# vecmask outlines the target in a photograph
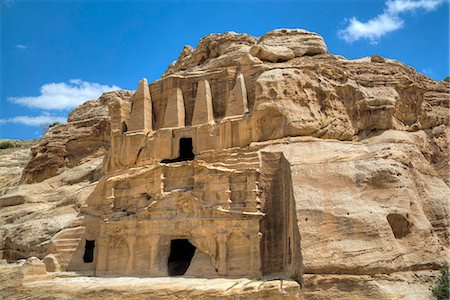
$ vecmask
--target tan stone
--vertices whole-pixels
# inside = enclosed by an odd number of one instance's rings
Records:
[[[196,68],[201,68],[205,70],[223,67],[235,66],[241,63],[242,60],[248,58],[250,48],[255,44],[257,40],[255,37],[245,34],[238,34],[234,32],[228,32],[223,34],[211,34],[202,38],[195,49],[189,46],[184,47],[177,60],[172,63],[167,69],[164,76],[185,70],[191,71]],[[253,62],[258,63],[258,58],[250,58]]]
[[[211,91],[209,83],[207,80],[203,80],[198,83],[197,92],[195,100],[194,110],[192,118],[192,125],[209,124],[214,122],[213,110],[212,101]]]
[[[228,117],[237,116],[241,116],[248,112],[247,90],[246,89],[244,76],[241,74],[239,74],[236,79],[236,83],[230,93],[229,98],[228,96],[226,115]]]
[[[185,127],[185,110],[182,90],[179,88],[175,88],[171,90],[171,91],[167,100],[167,105],[165,109],[164,122],[164,128],[173,127]]]
[[[385,61],[385,60],[382,56],[378,55],[374,55],[372,56],[371,57],[371,62],[380,63],[384,63]]]
[[[44,265],[45,263],[46,271],[49,272],[57,272],[61,271],[61,267],[57,259],[54,255],[50,254],[46,256],[45,256],[43,260]]]
[[[264,61],[278,62],[287,61],[296,57],[307,55],[309,56],[319,54],[323,54],[327,53],[327,48],[321,36],[317,34],[304,30],[292,29],[279,29],[267,33],[259,39],[256,45],[251,48],[250,53]]]
[[[147,79],[143,78],[139,83],[138,88],[131,98],[130,100],[131,104],[131,113],[128,128],[129,131],[138,131],[140,130],[146,132],[146,133],[152,131],[153,126],[152,115],[152,105],[150,93],[148,86]]]
[[[69,115],[67,124],[63,124],[52,127],[48,130],[38,144],[31,149],[32,157],[22,173],[21,183],[31,183],[40,182],[46,179],[59,174],[92,158],[102,157],[108,150],[110,146],[110,122],[108,112],[108,103],[117,98],[127,101],[131,95],[131,91],[114,91],[103,94],[97,101],[89,101],[81,105],[72,111]]]
[[[219,278],[213,279],[191,278],[168,278],[106,277],[75,277],[70,274],[54,278],[42,278],[38,281],[23,280],[18,273],[16,268],[8,266],[0,266],[0,287],[2,287],[0,294],[4,299],[20,300],[25,299],[59,298],[82,299],[149,299],[153,300],[166,299],[223,299],[230,300],[238,298],[253,299],[303,299],[299,286],[296,282],[289,280],[266,280],[262,281],[246,279],[227,279]]]
[[[22,271],[25,277],[32,276],[42,276],[47,274],[46,267],[46,266],[42,261],[35,257],[29,257],[24,263],[22,267]]]
[[[4,149],[0,149],[0,196],[4,193],[5,188],[11,187],[18,184],[20,180],[23,170],[28,163],[31,158],[31,147],[37,143],[33,140],[29,141],[23,141],[16,140],[12,141],[9,141],[16,145],[14,148]],[[8,140],[0,140],[0,142],[6,141]]]
[[[90,275],[156,277],[183,274],[182,278],[126,279],[138,287],[130,298],[150,294],[146,286],[159,296],[168,298],[166,290],[177,291],[184,297],[279,297],[249,283],[237,291],[222,292],[236,282],[232,278],[293,278],[303,283],[302,293],[291,297],[363,299],[431,298],[428,287],[435,279],[437,269],[447,261],[449,208],[448,85],[424,76],[397,61],[385,59],[383,63],[374,63],[370,57],[352,60],[329,54],[320,36],[300,30],[276,30],[259,39],[236,33],[217,34],[204,37],[196,48],[186,47],[162,77],[148,85],[153,111],[142,116],[153,120],[153,132],[130,131],[130,94],[115,92],[105,100],[87,102],[72,113],[68,124],[53,128],[40,142],[24,176],[42,182],[8,187],[0,198],[0,218],[3,256],[10,262],[33,256],[42,258],[52,252],[65,269]],[[14,279],[4,282],[8,292],[16,285],[25,295],[40,286],[55,293],[84,298],[84,290],[73,290],[74,283],[85,278],[59,279],[20,284]],[[114,295],[123,291],[109,278],[89,278],[85,283],[94,295]],[[227,288],[191,290],[192,285],[179,285],[193,275],[197,287],[225,281]],[[47,162],[48,158],[58,158],[56,173]],[[12,277],[16,273],[9,266],[0,272]],[[180,259],[176,255],[185,252],[191,256]],[[67,143],[70,133],[74,133],[75,141]],[[106,145],[99,151],[99,139]],[[65,164],[59,159],[68,154]],[[97,127],[100,119],[106,127]],[[38,164],[42,171],[30,168]],[[168,286],[158,284],[168,279]]]

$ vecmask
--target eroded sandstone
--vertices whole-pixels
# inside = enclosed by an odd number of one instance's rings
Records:
[[[431,297],[427,287],[433,282],[436,270],[448,260],[449,193],[448,166],[449,85],[444,82],[434,81],[397,61],[376,56],[354,60],[332,55],[319,35],[302,30],[282,30],[271,31],[259,39],[237,33],[215,34],[204,37],[196,48],[186,47],[162,77],[154,82],[140,81],[137,92],[113,92],[80,107],[69,117],[69,123],[52,129],[40,143],[23,176],[23,182],[40,182],[13,187],[0,198],[4,257],[10,261],[35,255],[40,258],[53,254],[63,269],[98,276],[180,276],[202,278],[294,278],[303,284],[302,292],[284,296],[311,299],[345,298],[350,299],[373,298],[381,299]],[[73,282],[56,279],[22,286],[24,294],[31,287],[41,286],[53,293],[64,293],[54,282],[72,291]],[[67,140],[67,132],[77,133],[71,147],[61,147]],[[259,297],[254,289],[246,295],[243,289],[238,294]],[[97,279],[92,278],[86,286],[95,288]],[[57,171],[48,168],[54,160]],[[102,291],[92,292],[100,298]],[[107,291],[115,294],[116,286]],[[407,284],[412,292],[404,291]]]

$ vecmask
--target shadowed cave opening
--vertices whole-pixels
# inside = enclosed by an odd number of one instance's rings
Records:
[[[168,260],[168,270],[169,276],[179,276],[185,274],[190,265],[192,259],[195,253],[196,247],[191,244],[187,239],[176,239],[171,241],[171,247],[170,254]]]
[[[86,240],[85,249],[84,255],[83,258],[84,263],[92,263],[93,261],[95,244],[95,240]]]
[[[193,152],[193,145],[192,138],[180,138],[179,143],[179,157],[175,159],[165,159],[160,162],[165,163],[169,163],[185,161],[194,160],[195,156]]]

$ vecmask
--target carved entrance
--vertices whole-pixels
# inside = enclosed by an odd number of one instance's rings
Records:
[[[84,256],[83,257],[83,261],[86,263],[92,263],[93,261],[94,255],[95,241],[93,240],[86,240]]]
[[[171,241],[171,245],[170,254],[168,260],[168,270],[169,276],[179,276],[185,274],[190,265],[192,259],[197,248],[191,244],[187,239],[176,239]]]
[[[179,161],[182,161],[193,160],[195,156],[193,152],[193,147],[192,138],[181,138],[180,141],[180,152]]]

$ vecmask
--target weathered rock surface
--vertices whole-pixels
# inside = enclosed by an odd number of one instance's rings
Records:
[[[241,64],[241,63],[248,64],[258,63],[260,60],[248,54],[250,49],[256,42],[258,40],[252,36],[244,34],[238,34],[233,32],[229,32],[224,34],[213,34],[203,37],[195,49],[189,46],[185,46],[178,59],[169,66],[164,75],[166,76],[176,72],[185,70],[189,71],[200,68],[204,70],[231,66]]]
[[[394,131],[386,131],[380,135],[366,139],[360,142],[338,142],[330,140],[299,140],[291,139],[288,145],[272,145],[261,150],[271,152],[282,152],[288,163],[292,174],[293,194],[295,199],[299,232],[302,238],[302,251],[304,272],[312,274],[364,274],[368,275],[413,270],[434,269],[445,262],[448,251],[448,217],[449,209],[448,186],[437,177],[421,152],[429,147],[426,135],[422,132],[411,133]]]
[[[381,299],[385,300],[396,299],[406,299],[410,300],[423,299],[435,299],[431,292],[430,287],[439,275],[438,271],[415,271],[413,272],[398,272],[390,274],[362,275],[325,275],[315,274],[305,275],[304,299],[312,300],[327,299]]]
[[[49,253],[55,253],[59,248],[57,236],[65,229],[76,228],[82,220],[78,215],[80,208],[86,201],[87,196],[91,193],[97,182],[96,172],[102,163],[102,156],[68,170],[57,176],[50,178],[38,183],[17,186],[8,189],[4,196],[0,196],[0,235],[2,239],[2,247],[3,257],[9,260],[15,260],[35,256],[42,259]],[[63,256],[67,252],[74,251],[78,244],[71,247],[65,247],[63,252],[56,256]]]
[[[22,175],[21,183],[31,183],[40,182],[46,179],[59,174],[65,170],[76,166],[92,158],[101,157],[108,151],[110,144],[110,128],[108,110],[108,103],[116,97],[128,100],[132,94],[130,91],[116,91],[105,93],[97,100],[87,102],[81,105],[71,112],[68,118],[68,123],[54,126],[50,128],[36,146],[32,148],[32,159],[25,168]]]
[[[47,273],[48,272],[59,272],[61,271],[61,267],[57,259],[54,254],[50,254],[46,256],[45,256],[43,260],[43,261],[45,265]]]
[[[258,40],[257,44],[250,49],[250,53],[254,56],[264,61],[277,62],[287,61],[296,57],[300,57],[305,55],[309,56],[327,53],[327,48],[323,39],[320,35],[304,30],[279,29],[267,33]]]
[[[61,272],[57,273],[46,273],[44,263],[34,258],[26,261],[24,260],[16,264],[0,265],[0,284],[2,288],[1,295],[6,299],[16,300],[29,299],[76,299],[152,299],[157,300],[162,299],[166,300],[175,299],[242,299],[302,299],[298,283],[291,280],[274,280],[224,279],[220,278],[212,279],[190,278],[171,278],[163,277],[151,278],[121,277],[117,278],[111,277],[102,278],[96,277],[83,277],[78,274]]]
[[[16,147],[7,149],[0,149],[0,195],[4,194],[4,188],[12,186],[17,185],[20,180],[24,168],[28,163],[31,158],[31,148],[37,141],[15,141],[12,143],[16,144]]]
[[[303,283],[301,292],[290,281],[285,298],[313,299],[431,299],[429,288],[436,278],[437,269],[448,260],[450,200],[449,161],[449,84],[441,81],[434,81],[397,61],[376,56],[351,60],[329,54],[321,36],[302,30],[275,30],[258,39],[238,33],[215,34],[204,37],[196,48],[185,47],[177,61],[171,64],[162,78],[145,86],[143,82],[130,104],[131,93],[126,91],[107,93],[98,100],[85,103],[71,114],[68,125],[53,127],[33,150],[33,158],[22,175],[22,185],[8,188],[0,198],[0,223],[4,257],[10,261],[35,256],[42,259],[52,252],[62,267],[98,275],[156,276],[169,275],[168,258],[173,237],[187,239],[197,249],[185,274],[206,277],[287,277],[294,275]],[[195,289],[189,279],[125,279],[134,289],[119,287],[124,278],[70,278],[54,277],[32,281],[15,279],[16,268],[9,264],[0,268],[1,284],[8,293],[28,296],[37,289],[62,297],[116,297],[120,294],[135,299],[154,293],[161,297],[228,297],[281,298],[278,283],[269,287],[232,279],[195,279]],[[87,240],[96,242],[92,261],[85,262]],[[189,140],[192,153],[183,153],[182,139]],[[200,282],[214,287],[201,289]]]

